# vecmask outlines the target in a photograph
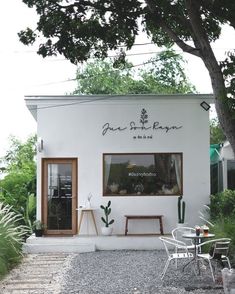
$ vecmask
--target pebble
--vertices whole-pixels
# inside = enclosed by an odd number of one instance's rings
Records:
[[[166,255],[164,251],[154,250],[147,251],[131,250],[118,250],[116,251],[99,251],[87,253],[73,254],[27,254],[20,266],[11,271],[7,277],[0,282],[0,293],[3,294],[224,294],[222,284],[213,283],[209,268],[203,270],[201,276],[196,276],[190,265],[182,272],[182,263],[178,262],[178,268],[173,264],[170,265],[163,281],[159,278],[166,260]],[[220,270],[217,273],[219,281]]]

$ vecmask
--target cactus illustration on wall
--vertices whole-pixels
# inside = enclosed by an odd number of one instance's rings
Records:
[[[183,224],[185,220],[185,211],[186,205],[185,201],[182,200],[182,196],[179,196],[178,199],[178,223],[182,223]]]

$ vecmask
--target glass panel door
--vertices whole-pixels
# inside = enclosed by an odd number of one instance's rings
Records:
[[[77,159],[43,159],[43,192],[43,220],[46,225],[46,234],[76,234],[76,214],[77,186],[76,182],[77,176]]]

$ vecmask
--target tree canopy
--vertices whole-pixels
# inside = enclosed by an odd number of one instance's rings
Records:
[[[127,63],[123,68],[114,68],[111,60],[106,61],[98,60],[97,59],[91,62],[87,63],[84,69],[79,68],[77,72],[77,80],[78,84],[76,89],[72,94],[161,94],[184,93],[191,93],[196,91],[194,86],[190,84],[184,70],[184,61],[181,55],[172,50],[167,50],[160,53],[155,57],[148,60],[144,69],[135,68],[131,63]]]
[[[219,124],[218,119],[215,118],[210,121],[210,144],[218,144],[223,143],[226,139],[226,138]]]
[[[36,150],[35,146],[36,144],[36,137],[35,135],[28,138],[25,143],[20,141],[20,140],[13,136],[10,139],[10,145],[9,149],[6,154],[1,160],[4,165],[4,172],[5,176],[0,182],[0,201],[13,207],[14,210],[23,215],[26,224],[29,225],[35,219],[36,207],[35,199],[36,193],[36,160],[35,162]]]
[[[35,0],[22,0],[31,8],[35,7],[39,17],[36,28],[28,28],[19,33],[20,40],[26,45],[33,44],[36,39],[40,40],[38,52],[44,57],[58,54],[62,54],[74,64],[88,59],[92,56],[102,58],[107,57],[109,50],[121,51],[120,47],[130,49],[133,45],[140,30],[144,30],[152,41],[159,46],[168,46],[176,44],[185,52],[201,58],[210,75],[214,96],[216,109],[220,124],[235,153],[235,80],[234,76],[235,60],[235,51],[230,52],[222,63],[217,60],[210,44],[221,36],[221,27],[225,24],[235,28],[235,2],[230,0],[120,0]]]

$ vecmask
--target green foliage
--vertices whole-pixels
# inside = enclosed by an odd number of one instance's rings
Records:
[[[88,62],[84,70],[78,69],[77,74],[78,87],[74,92],[74,94],[122,94],[132,92],[134,87],[134,82],[131,69],[127,68],[123,70],[116,69],[112,66],[111,62],[103,61],[96,60],[95,62]]]
[[[213,118],[215,119],[210,120],[210,144],[218,144],[224,142],[226,139],[226,137],[223,132],[220,126],[219,122],[217,118]]]
[[[36,196],[32,194],[28,196],[26,205],[26,209],[25,209],[23,217],[26,225],[28,225],[31,229],[32,232],[33,226],[33,221],[35,220],[36,212]]]
[[[182,56],[183,55],[178,54],[173,50],[168,49],[160,53],[153,58],[146,62],[148,65],[144,69],[140,70],[140,76],[143,84],[147,86],[148,93],[153,93],[157,94],[161,93],[165,94],[188,93],[195,93],[196,91],[195,87],[190,83],[185,73],[184,68],[185,61]]]
[[[36,207],[36,163],[35,159],[36,151],[35,147],[36,143],[36,136],[32,136],[24,143],[14,137],[11,137],[10,142],[11,142],[10,147],[6,154],[2,160],[5,166],[5,176],[0,182],[0,201],[1,201],[12,206],[15,211],[23,215],[25,224],[30,226],[35,219]]]
[[[160,53],[154,58],[152,58],[147,62],[148,66],[143,70],[134,70],[132,64],[126,63],[123,69],[114,68],[111,61],[104,61],[96,60],[93,62],[89,62],[83,70],[78,69],[77,76],[78,85],[73,94],[157,94],[188,93],[195,92],[195,88],[189,83],[184,71],[184,66],[183,68],[184,61],[181,55],[177,54],[172,50],[167,50]]]
[[[234,217],[219,217],[214,221],[213,225],[215,226],[211,227],[211,232],[215,234],[216,238],[231,238],[231,242],[229,252],[230,258],[233,265],[235,265],[235,221]]]
[[[235,219],[235,191],[233,190],[226,190],[224,191],[219,193],[215,195],[211,195],[210,199],[210,203],[211,215],[212,220],[216,220],[219,217],[225,218],[230,217]]]
[[[15,213],[9,205],[5,205],[2,203],[0,203],[0,262],[0,278],[4,276],[11,267],[20,261],[21,257],[21,251],[23,242],[26,235],[29,231],[29,227],[25,226],[19,224],[22,222],[22,215]]]
[[[211,229],[214,234],[215,232],[216,238],[228,237],[232,239],[231,243],[230,254],[233,260],[233,264],[235,264],[235,208],[235,191],[231,190],[226,190],[222,192],[215,195],[211,195],[210,200],[210,208],[211,220],[214,225]]]
[[[33,224],[34,231],[35,229],[38,230],[43,230],[45,226],[44,225],[40,220],[35,220]]]
[[[101,220],[105,223],[105,227],[109,227],[110,225],[114,223],[114,219],[110,220],[109,221],[109,216],[111,213],[111,201],[108,201],[108,204],[106,206],[102,205],[100,205],[100,207],[104,212],[104,216],[106,217],[101,217]]]
[[[223,75],[226,81],[226,89],[227,93],[229,93],[227,101],[226,100],[229,110],[232,110],[234,115],[233,117],[235,120],[235,112],[234,114],[235,108],[235,103],[234,99],[235,93],[234,71],[235,67],[235,50],[231,51],[226,53],[227,56],[226,58],[222,63],[221,61],[220,65],[222,69]]]
[[[178,44],[181,45],[180,42],[195,41],[195,34],[192,29],[192,25],[190,22],[190,9],[184,1],[160,0],[154,1],[154,5],[149,1],[144,3],[136,0],[115,0],[109,3],[105,0],[95,1],[82,1],[64,2],[52,0],[45,1],[27,0],[22,1],[31,8],[35,8],[39,18],[36,28],[31,29],[27,28],[19,33],[20,40],[25,44],[32,44],[37,38],[41,38],[38,53],[44,56],[50,56],[56,54],[62,54],[73,63],[75,63],[86,60],[91,56],[102,57],[107,57],[108,50],[117,49],[120,44],[130,50],[140,30],[138,23],[142,22],[143,27],[146,32],[158,46],[169,45],[176,41],[170,33],[173,32],[178,38]],[[200,16],[203,15],[200,19],[199,25],[203,27],[210,41],[214,41],[220,36],[221,30],[221,23],[227,23],[232,26],[234,25],[234,6],[233,1],[227,1],[200,1],[200,5],[196,3],[190,5],[198,11]],[[44,40],[40,37],[45,36]]]
[[[182,196],[179,196],[178,199],[178,204],[177,202],[178,210],[178,223],[184,223],[185,219],[185,210],[186,206],[185,201],[182,201]]]

